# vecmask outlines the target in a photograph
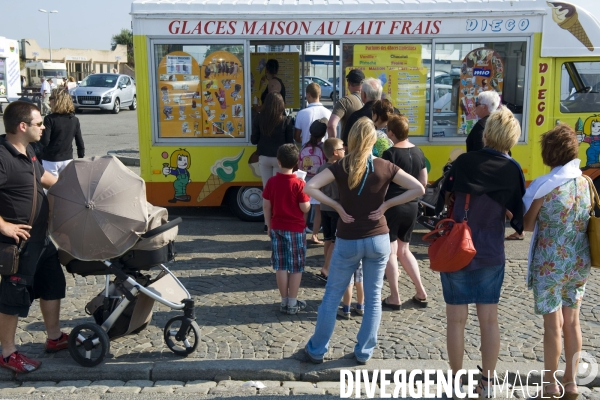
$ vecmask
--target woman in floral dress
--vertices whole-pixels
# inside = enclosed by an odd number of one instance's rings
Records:
[[[524,200],[527,210],[524,220],[525,230],[534,232],[529,256],[528,287],[534,291],[535,313],[544,316],[544,382],[549,382],[537,396],[559,398],[564,390],[564,399],[576,399],[578,395],[575,379],[582,343],[579,315],[579,308],[583,298],[586,282],[590,273],[590,261],[589,244],[586,232],[591,210],[590,189],[587,180],[580,174],[578,154],[578,142],[575,132],[565,123],[542,135],[542,156],[544,163],[552,168],[552,172],[535,180],[527,190]],[[561,385],[554,379],[562,349],[561,337],[564,333],[566,367]]]

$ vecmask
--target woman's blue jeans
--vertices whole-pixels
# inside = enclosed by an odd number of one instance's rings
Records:
[[[385,269],[390,253],[390,243],[388,234],[383,234],[362,239],[352,240],[336,239],[330,266],[329,274],[322,302],[318,309],[318,314],[315,332],[307,344],[306,350],[314,359],[322,359],[327,352],[336,321],[337,310],[344,292],[348,286],[352,275],[362,260],[363,270],[363,281],[365,297],[365,309],[354,352],[357,360],[363,362],[371,358],[377,341],[377,334],[381,318],[381,293]]]

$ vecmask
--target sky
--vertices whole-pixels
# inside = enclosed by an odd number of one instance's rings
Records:
[[[61,48],[59,47],[105,50],[110,49],[111,37],[125,27],[131,29],[131,18],[129,14],[131,6],[131,0],[28,0],[24,1],[8,0],[0,0],[0,7],[2,18],[0,26],[0,35],[10,39],[34,38],[41,47],[48,47],[48,15],[38,11],[38,9],[57,10],[58,13],[50,15],[50,21],[52,48]],[[571,0],[571,2],[586,9],[600,21],[600,0]]]

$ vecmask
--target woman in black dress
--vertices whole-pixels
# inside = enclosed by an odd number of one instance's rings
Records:
[[[400,301],[398,289],[398,259],[415,286],[416,294],[411,300],[420,307],[427,307],[427,294],[421,281],[419,269],[416,259],[409,249],[409,245],[413,229],[416,221],[418,208],[416,198],[413,201],[393,207],[387,210],[385,214],[388,226],[391,245],[391,254],[386,267],[386,274],[391,292],[390,296],[382,301],[382,307],[394,310],[400,310]],[[409,127],[407,118],[403,116],[393,115],[388,118],[387,129],[387,135],[393,141],[394,145],[383,153],[382,158],[388,160],[419,181],[425,187],[427,183],[427,172],[424,153],[408,140]],[[386,195],[386,199],[392,198],[403,193],[405,189],[391,182]]]
[[[60,172],[73,160],[73,141],[75,141],[78,158],[83,158],[86,154],[79,121],[75,114],[75,109],[70,95],[67,90],[62,88],[53,90],[50,97],[51,113],[45,117],[44,122],[45,130],[39,143],[43,146],[42,153],[42,162],[45,170],[58,177]]]

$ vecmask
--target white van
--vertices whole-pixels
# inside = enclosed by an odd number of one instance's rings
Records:
[[[67,78],[67,68],[65,63],[34,61],[30,61],[25,64],[27,72],[28,87],[41,87],[42,79],[47,79],[52,78],[54,84],[59,86],[62,85],[62,78]]]

